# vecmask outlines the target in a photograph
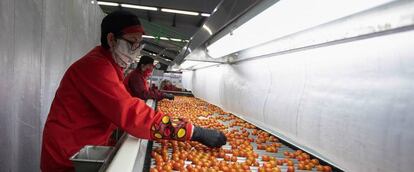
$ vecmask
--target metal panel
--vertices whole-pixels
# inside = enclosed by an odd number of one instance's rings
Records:
[[[98,43],[97,32],[102,15],[99,7],[83,0],[69,1],[37,0],[23,0],[19,1],[3,0],[0,3],[0,18],[2,34],[0,34],[0,69],[2,82],[0,86],[0,133],[3,137],[0,142],[2,146],[0,150],[0,171],[35,171],[39,170],[41,136],[43,125],[56,89],[63,73],[74,59],[78,58],[90,48]]]
[[[221,100],[205,98],[215,104],[220,105],[225,109],[253,121],[261,126],[290,139],[300,147],[310,151],[326,160],[333,162],[346,171],[396,171],[400,172],[411,171],[411,165],[414,161],[411,157],[414,152],[412,145],[414,138],[413,130],[414,120],[412,113],[414,105],[413,99],[414,73],[411,67],[414,63],[412,44],[414,44],[414,31],[403,32],[340,44],[243,62],[231,65],[221,65],[220,69],[209,70],[205,69],[193,71],[192,78],[183,78],[184,81],[190,79],[192,83],[192,91],[198,97],[207,97],[206,92],[210,94],[220,94]],[[193,84],[204,81],[217,84],[201,85]],[[265,77],[269,71],[269,79],[259,79],[263,73]]]
[[[241,52],[239,58],[229,65],[221,65],[219,69],[208,69],[196,70],[182,76],[186,87],[191,87],[194,94],[245,118],[311,152],[315,155],[335,164],[347,171],[409,171],[414,161],[410,156],[414,151],[411,145],[414,141],[413,127],[414,119],[411,114],[414,106],[412,99],[414,95],[412,88],[414,83],[413,72],[410,66],[414,65],[412,44],[414,44],[413,17],[413,2],[407,0],[393,2],[350,16],[272,41]],[[198,59],[209,58],[201,54]]]
[[[1,142],[5,141],[6,148],[2,148],[1,155],[0,166],[7,171],[27,171],[38,166],[40,120],[39,122],[40,106],[40,73],[41,39],[41,14],[42,2],[39,0],[33,1],[27,0],[21,1],[2,1],[1,4],[1,13],[2,30],[0,46],[6,48],[1,50],[3,62],[1,64],[2,78],[1,107],[1,134],[3,138]]]
[[[278,30],[285,30],[292,25],[298,25],[299,29],[285,35],[280,35],[277,37],[269,36],[273,41],[266,42],[251,48],[230,54],[222,58],[221,61],[226,61],[233,63],[248,59],[262,57],[269,54],[282,53],[300,50],[306,48],[313,48],[317,46],[325,46],[333,44],[376,36],[401,31],[408,30],[414,26],[413,21],[413,2],[408,0],[400,1],[391,1],[385,0],[383,5],[366,10],[353,14],[346,10],[342,13],[337,13],[347,16],[342,18],[331,18],[336,16],[335,14],[330,18],[325,15],[320,17],[327,19],[325,24],[322,23],[318,26],[310,25],[308,29],[299,23],[304,23],[299,20],[295,20],[291,23],[287,25],[282,23],[290,17],[296,17],[303,15],[305,16],[301,19],[306,21],[317,18],[311,15],[312,10],[322,10],[310,7],[309,11],[304,10],[300,11],[289,10],[285,18],[281,17],[272,22],[278,23]],[[185,56],[185,59],[197,59],[203,61],[220,61],[220,59],[211,59],[209,55],[202,56],[194,54],[194,50],[207,52],[205,46],[214,42],[233,30],[256,14],[270,6],[277,1],[261,1],[260,3],[252,4],[248,11],[242,13],[230,22],[222,22],[226,19],[225,15],[217,15],[210,17],[206,23],[212,31],[212,35],[208,34],[205,29],[201,29],[193,36],[193,40],[181,51],[176,61],[178,64]],[[217,23],[223,24],[220,29],[216,29]],[[228,5],[228,3],[223,3],[220,7]],[[338,5],[333,8],[342,8]],[[261,29],[257,28],[260,34]],[[220,16],[220,18],[215,18],[215,16]],[[275,31],[275,35],[280,32]],[[290,3],[286,1],[284,4]],[[382,2],[380,0],[377,4]]]
[[[372,37],[394,33],[409,30],[414,28],[414,1],[395,1],[371,9],[324,24],[293,34],[284,36],[260,45],[232,54],[233,58],[229,60],[231,64],[234,63],[254,58],[258,58],[279,54],[325,46]],[[279,28],[283,29],[284,25]]]
[[[3,138],[10,138],[8,139],[1,139],[0,144],[7,149],[0,149],[0,166],[6,171],[11,171],[13,164],[13,159],[12,152],[14,151],[12,145],[14,145],[16,139],[12,138],[15,136],[13,126],[11,125],[14,120],[15,122],[15,116],[10,114],[14,113],[14,111],[11,107],[12,103],[10,100],[12,98],[12,94],[10,94],[10,90],[13,85],[9,82],[12,78],[13,68],[12,58],[14,54],[13,47],[14,49],[14,41],[13,37],[14,33],[14,0],[2,0],[0,3],[0,24],[0,29],[3,33],[0,36],[0,76],[2,80],[0,86],[0,133]]]

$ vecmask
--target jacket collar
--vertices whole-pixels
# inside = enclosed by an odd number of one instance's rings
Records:
[[[104,57],[106,59],[113,65],[117,72],[119,79],[122,81],[124,77],[123,76],[123,70],[114,60],[112,56],[112,52],[108,49],[105,49],[105,48],[101,46],[98,46],[94,49],[97,49]]]

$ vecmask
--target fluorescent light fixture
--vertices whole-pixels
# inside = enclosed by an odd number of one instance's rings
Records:
[[[181,69],[187,69],[192,68],[192,67],[197,65],[201,63],[197,61],[189,61],[187,60],[183,62],[180,66]]]
[[[168,38],[164,37],[160,37],[161,40],[170,40]]]
[[[181,69],[177,68],[171,68],[171,71],[179,71]]]
[[[119,4],[118,3],[110,2],[97,1],[97,4],[107,6],[119,6]]]
[[[170,38],[171,41],[179,42],[183,42],[182,41],[181,39],[174,38]]]
[[[148,10],[152,11],[156,11],[159,9],[155,7],[145,6],[137,5],[125,4],[121,4],[121,7],[130,8],[137,9]]]
[[[185,61],[180,65],[180,69],[193,69],[205,67],[218,64],[218,63],[211,62],[207,62],[195,61],[187,60]]]
[[[198,12],[186,11],[182,10],[178,10],[172,9],[162,8],[161,11],[171,13],[181,14],[188,15],[196,16],[200,14]]]
[[[212,35],[212,31],[211,30],[208,26],[204,24],[202,27],[204,28],[202,29],[204,29],[211,35]]]
[[[175,38],[160,37],[159,38],[159,39],[163,40],[167,40],[168,42],[168,40],[178,42],[190,42],[187,40]],[[142,35],[143,38],[154,39],[156,39],[156,37],[149,35]]]
[[[143,39],[144,38],[154,39],[155,37],[154,36],[146,35],[142,35]]]
[[[209,17],[211,15],[207,13],[201,13],[201,16],[205,17]]]
[[[213,58],[219,58],[257,45],[276,39],[301,31],[347,16],[387,3],[394,0],[364,0],[366,1],[356,0],[341,1],[323,0],[306,1],[300,0],[290,0],[288,1],[279,1],[259,14],[232,31],[232,34],[227,34],[215,42],[207,46],[208,54]]]
[[[218,9],[218,7],[217,7],[211,12],[213,13],[217,11]]]

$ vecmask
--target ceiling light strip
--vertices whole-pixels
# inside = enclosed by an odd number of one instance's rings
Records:
[[[146,35],[142,35],[143,38],[155,39],[155,37],[154,36]]]
[[[164,12],[171,13],[182,14],[187,15],[198,16],[199,14],[198,12],[186,11],[182,10],[178,10],[172,9],[162,8],[161,11]]]
[[[211,30],[208,26],[204,24],[202,27],[204,28],[202,29],[204,29],[211,35],[212,35],[212,31]]]
[[[169,39],[165,37],[161,37],[158,39],[165,40],[169,40]]]
[[[97,1],[97,4],[105,6],[120,6],[126,8],[138,9],[145,10],[153,11],[157,11],[160,9],[156,7],[138,5],[128,4],[124,4],[126,3],[120,4],[115,2]],[[190,11],[180,10],[164,8],[161,8],[162,13],[163,12],[179,14],[187,15],[198,16],[200,15],[204,17],[208,17],[211,15],[207,13],[202,13]],[[91,2],[93,5],[94,1],[92,0]]]
[[[207,13],[201,13],[200,15],[204,17],[209,17],[211,15]]]
[[[174,38],[170,38],[171,41],[179,42],[183,42],[182,41],[181,39]]]
[[[159,8],[147,6],[136,5],[128,4],[121,4],[121,7],[127,8],[138,9],[144,10],[157,11],[158,9]]]
[[[178,42],[189,42],[189,40],[174,38],[160,37],[159,38],[159,39],[164,40],[168,40]],[[150,35],[142,35],[143,38],[153,39],[157,39],[158,38]]]
[[[107,2],[101,1],[97,1],[97,4],[105,6],[119,6],[119,4],[114,2]]]

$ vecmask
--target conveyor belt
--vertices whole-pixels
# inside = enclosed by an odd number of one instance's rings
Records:
[[[235,137],[239,133],[249,133],[247,137],[242,137],[242,139],[228,139],[231,140],[236,140],[233,144],[239,140],[239,142],[250,139],[254,142],[247,144],[253,147],[253,154],[251,153],[243,156],[244,152],[250,152],[245,149],[236,148],[238,149],[233,149],[229,142],[219,150],[211,150],[211,152],[198,153],[204,156],[209,157],[203,154],[213,154],[214,151],[225,151],[225,157],[231,159],[228,161],[218,155],[214,156],[216,160],[211,161],[212,164],[206,165],[202,163],[191,161],[189,157],[189,151],[196,151],[194,146],[186,151],[180,151],[183,152],[187,152],[184,163],[184,167],[190,166],[195,167],[188,170],[197,171],[218,171],[214,168],[219,168],[220,171],[233,171],[237,169],[244,171],[283,171],[281,172],[292,171],[302,172],[309,171],[342,171],[337,168],[322,161],[301,150],[300,151],[292,145],[277,138],[262,130],[251,125],[246,125],[247,123],[234,115],[228,114],[221,114],[215,113],[211,115],[201,115],[197,118],[201,120],[211,118],[225,126],[228,133],[227,135],[230,135],[230,131],[236,131]],[[168,157],[160,164],[157,170],[157,165],[153,154],[157,154],[156,151],[161,152],[162,144],[158,141],[154,141],[152,144],[152,157],[150,161],[147,161],[146,169],[143,171],[178,171],[180,163],[177,163],[175,170],[170,169],[174,167],[172,154],[174,153],[173,148],[169,145],[167,151]],[[268,139],[263,143],[256,143],[259,139],[258,134],[253,135],[253,133],[261,133],[262,136],[267,135],[271,136],[274,140],[270,141]],[[271,152],[264,150],[258,150],[258,144],[262,147],[277,147],[277,152]],[[225,164],[221,161],[227,162],[229,169],[221,167],[220,163]],[[202,104],[198,103],[200,108],[207,109],[212,106],[206,104],[203,108]],[[172,143],[169,141],[164,141],[164,145]],[[248,128],[242,127],[241,128],[240,123],[248,127]],[[181,166],[181,170],[187,170],[187,168],[185,169]],[[238,158],[237,159],[233,158],[233,161],[231,160],[233,156]],[[196,166],[201,167],[195,170]],[[181,161],[176,158],[176,162]],[[147,156],[149,160],[151,156]],[[180,107],[180,104],[175,105]],[[249,164],[247,169],[246,164]],[[251,158],[255,156],[257,158]]]

